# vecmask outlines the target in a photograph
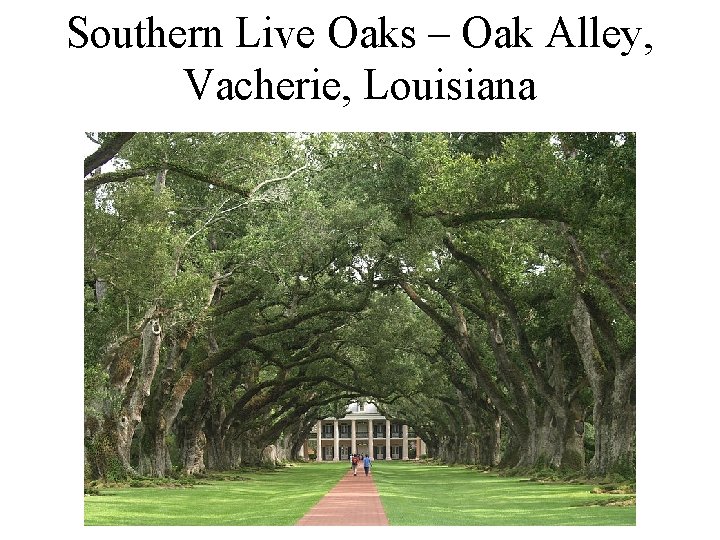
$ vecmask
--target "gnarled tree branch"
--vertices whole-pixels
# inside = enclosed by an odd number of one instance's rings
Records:
[[[125,143],[131,139],[135,134],[135,132],[117,132],[105,140],[97,150],[85,158],[84,163],[84,177],[88,176],[91,172],[106,163],[116,155]]]

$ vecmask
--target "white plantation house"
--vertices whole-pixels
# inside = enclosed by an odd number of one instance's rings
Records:
[[[306,451],[310,445],[315,447],[317,461],[331,461],[348,460],[352,453],[370,455],[375,460],[401,460],[416,459],[426,453],[425,443],[405,424],[387,418],[378,412],[377,408],[373,403],[352,402],[343,418],[328,418],[318,421],[312,431],[313,436],[311,445],[306,444]]]

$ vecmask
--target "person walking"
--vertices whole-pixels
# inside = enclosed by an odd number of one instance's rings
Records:
[[[359,460],[359,459],[357,454],[353,454],[351,462],[352,464],[353,476],[357,476],[357,467]]]
[[[368,476],[371,465],[371,460],[369,455],[366,455],[363,460],[363,464],[364,468],[365,476]]]

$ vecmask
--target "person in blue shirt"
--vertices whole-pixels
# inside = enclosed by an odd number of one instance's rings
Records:
[[[363,459],[363,463],[365,474],[365,476],[368,476],[371,465],[371,460],[368,454]]]

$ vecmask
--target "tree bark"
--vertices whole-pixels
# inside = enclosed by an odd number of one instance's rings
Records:
[[[172,345],[167,352],[161,377],[158,384],[153,385],[151,399],[143,418],[143,432],[142,447],[145,459],[141,471],[144,475],[159,477],[165,477],[172,469],[172,464],[166,442],[176,415],[168,414],[168,404],[171,400],[174,382],[177,377],[176,373],[182,356],[187,347],[194,332],[194,325],[190,324],[179,337],[172,338]]]
[[[573,312],[571,330],[577,344],[594,398],[593,419],[595,430],[595,452],[588,468],[592,474],[601,475],[616,471],[634,475],[635,459],[635,433],[636,425],[635,402],[635,363],[633,358],[617,366],[605,363],[595,342],[591,325],[591,317],[582,298],[578,296]]]
[[[154,193],[157,197],[164,189],[166,184],[167,169],[163,169],[157,172],[156,180],[154,189]]]
[[[205,452],[207,445],[207,439],[204,429],[207,419],[213,392],[214,375],[212,371],[205,373],[202,395],[198,400],[190,417],[183,422],[179,434],[180,439],[181,465],[183,472],[190,475],[201,473],[206,469],[205,463],[206,459]]]
[[[207,468],[211,470],[228,470],[232,468],[231,448],[226,448],[227,437],[227,433],[223,428],[224,421],[226,414],[224,406],[218,405],[211,410],[205,423]]]
[[[117,154],[124,144],[132,138],[135,134],[134,132],[117,132],[105,140],[95,152],[85,158],[84,163],[84,176],[88,176],[91,172],[105,164]]]
[[[166,440],[182,407],[183,399],[195,380],[195,376],[184,373],[180,370],[182,357],[198,329],[197,321],[191,321],[187,325],[174,340],[168,355],[160,384],[155,385],[152,404],[144,421],[146,438],[143,446],[152,456],[149,463],[149,474],[160,477],[165,476],[171,469],[171,465]],[[205,309],[210,307],[217,291],[218,283],[214,281],[210,291]],[[211,351],[217,348],[211,336],[209,347]],[[212,377],[212,370],[205,372],[205,377]]]
[[[131,446],[136,427],[141,420],[142,411],[150,391],[151,384],[159,361],[162,338],[161,327],[158,319],[151,319],[144,327],[142,333],[142,353],[140,359],[139,369],[134,370],[128,386],[128,391],[122,403],[116,424],[117,438],[117,449],[122,465],[129,474],[136,474],[131,464],[130,453]]]

